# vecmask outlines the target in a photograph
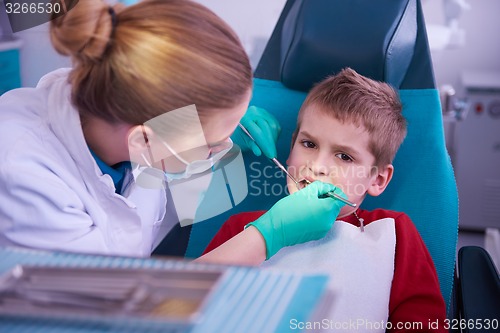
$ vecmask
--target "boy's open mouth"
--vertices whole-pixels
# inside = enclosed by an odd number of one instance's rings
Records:
[[[312,183],[310,181],[304,178],[305,179],[303,179],[299,181],[298,182],[298,187],[301,189],[305,188],[307,186]]]

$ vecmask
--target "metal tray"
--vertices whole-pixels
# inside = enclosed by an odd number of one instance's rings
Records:
[[[0,277],[0,316],[29,317],[33,318],[91,322],[119,325],[143,324],[147,326],[158,326],[165,328],[165,324],[170,323],[177,327],[190,327],[199,319],[210,296],[220,281],[224,271],[209,271],[182,269],[160,269],[80,268],[32,266],[17,266]]]

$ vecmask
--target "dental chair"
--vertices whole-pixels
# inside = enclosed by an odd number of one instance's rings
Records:
[[[466,333],[481,332],[491,330],[498,330],[500,317],[500,280],[498,272],[490,256],[487,251],[480,247],[474,246],[465,246],[459,249],[458,258],[458,266],[459,278],[457,282],[457,296],[456,294],[457,307],[461,319],[467,323],[471,322],[474,324],[462,326],[462,332]]]
[[[396,172],[390,185],[380,197],[366,199],[362,206],[366,209],[382,208],[405,212],[412,218],[434,259],[444,299],[450,304],[453,284],[458,226],[458,196],[452,167],[445,145],[439,96],[435,84],[422,11],[419,0],[358,0],[344,1],[322,0],[288,0],[255,72],[252,104],[264,108],[277,117],[283,129],[277,144],[278,159],[284,162],[289,154],[292,133],[295,128],[297,113],[308,91],[315,83],[345,67],[349,67],[370,78],[387,82],[399,90],[404,107],[404,114],[408,121],[408,134],[398,153],[394,162]],[[286,195],[285,186],[286,176],[280,177],[278,169],[274,168],[265,175],[264,169],[271,170],[272,163],[263,157],[255,157],[248,153],[245,157],[249,190],[247,198],[233,209],[215,218],[193,226],[186,253],[189,258],[200,254],[224,221],[230,216],[242,211],[269,209],[277,200]]]
[[[452,296],[455,277],[455,261],[458,230],[458,198],[453,169],[445,145],[439,94],[436,88],[421,5],[419,0],[356,0],[346,1],[324,0],[288,0],[254,74],[254,86],[251,104],[264,108],[278,119],[283,129],[277,144],[278,160],[285,162],[289,153],[292,134],[295,128],[298,111],[308,91],[315,83],[345,67],[350,67],[362,74],[376,80],[388,82],[399,91],[403,106],[403,113],[408,122],[408,134],[394,161],[395,174],[389,186],[380,197],[367,197],[361,206],[365,209],[383,208],[404,212],[410,216],[420,233],[434,261],[439,278],[441,291],[447,305],[450,319],[457,317],[455,301],[459,298]],[[244,211],[267,210],[278,200],[286,195],[286,178],[266,157],[256,157],[249,153],[244,156],[248,183],[248,196],[232,209],[214,218],[193,225],[189,232],[185,254],[186,258],[199,256],[220,227],[230,216]]]

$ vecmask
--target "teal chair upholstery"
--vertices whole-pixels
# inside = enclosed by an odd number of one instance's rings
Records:
[[[458,198],[454,174],[445,144],[439,95],[435,87],[431,61],[420,3],[415,0],[386,1],[358,0],[345,1],[325,0],[289,0],[286,5],[255,73],[252,104],[266,109],[277,117],[282,127],[282,132],[277,144],[278,159],[285,163],[289,153],[292,134],[295,128],[297,113],[310,87],[316,82],[348,66],[362,74],[377,80],[388,82],[398,89],[403,103],[403,113],[408,122],[408,134],[395,159],[395,175],[386,191],[379,197],[366,199],[361,208],[367,209],[382,208],[405,212],[411,217],[428,248],[436,266],[443,296],[449,308],[454,277],[455,258],[458,229]],[[276,201],[286,195],[285,176],[264,157],[257,157],[245,155],[249,193],[242,203],[226,213],[210,220],[193,226],[185,256],[192,257],[199,255],[222,224],[228,217],[239,212],[269,209]]]

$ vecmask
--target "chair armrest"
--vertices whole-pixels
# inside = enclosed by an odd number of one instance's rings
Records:
[[[474,246],[468,246],[460,248],[458,256],[459,292],[459,308],[462,322],[469,323],[462,331],[468,333],[484,331],[485,326],[481,329],[479,323],[484,325],[488,322],[496,321],[496,328],[491,331],[498,329],[500,317],[500,279],[497,271],[487,251],[480,247]]]

